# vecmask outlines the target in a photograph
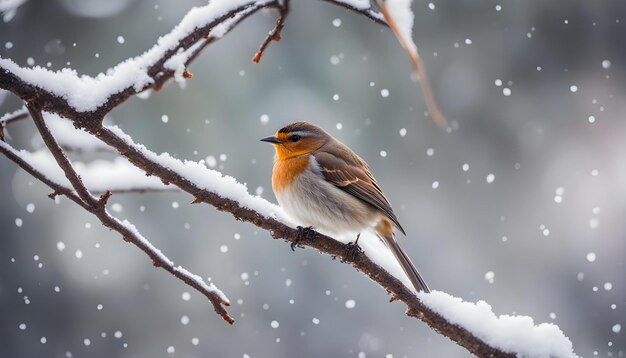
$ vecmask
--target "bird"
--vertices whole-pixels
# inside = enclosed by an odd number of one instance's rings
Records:
[[[395,257],[417,291],[430,292],[430,289],[409,258],[399,245],[394,236],[394,228],[406,235],[389,202],[371,172],[367,163],[347,146],[318,126],[303,120],[286,125],[273,135],[260,140],[273,144],[275,151],[274,163],[272,173],[272,188],[279,204],[286,212],[300,223],[314,229],[318,229],[334,234],[358,233],[357,239],[354,243],[357,248],[360,233],[367,230],[373,230]]]

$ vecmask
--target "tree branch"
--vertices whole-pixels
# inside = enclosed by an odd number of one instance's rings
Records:
[[[135,88],[134,84],[111,94],[104,103],[89,111],[80,111],[70,104],[67,99],[23,80],[14,73],[0,66],[0,88],[9,90],[27,102],[35,101],[40,104],[41,110],[58,114],[64,117],[95,126],[111,110],[132,96],[150,88],[159,89],[168,80],[174,76],[175,70],[165,67],[166,62],[180,52],[187,50],[200,41],[207,42],[195,50],[186,62],[189,63],[209,43],[216,41],[230,31],[244,19],[261,9],[279,7],[281,0],[257,0],[237,7],[219,16],[201,27],[197,28],[187,35],[179,39],[177,43],[168,50],[164,51],[157,59],[153,60],[145,74],[151,79],[139,88]],[[212,36],[211,32],[219,26],[219,36]],[[132,60],[143,59],[140,55]]]
[[[277,42],[281,40],[281,31],[284,26],[284,22],[288,14],[289,10],[288,4],[288,0],[285,0],[285,4],[278,6],[279,13],[279,17],[276,22],[275,26],[268,34],[265,39],[260,46],[259,50],[255,54],[252,59],[253,63],[258,63],[260,60],[265,50],[271,41],[275,41]]]
[[[107,202],[111,195],[111,191],[107,191],[97,199],[91,195],[74,169],[62,149],[58,144],[45,124],[40,108],[35,103],[28,103],[27,107],[44,141],[79,196],[77,197],[71,193],[62,192],[74,201],[78,199],[83,203],[82,207],[97,217],[103,225],[121,234],[125,241],[129,241],[148,255],[156,267],[161,267],[207,297],[213,305],[214,309],[223,319],[232,324],[235,320],[229,316],[224,306],[230,306],[228,299],[217,289],[213,286],[209,286],[198,276],[192,274],[180,266],[174,266],[174,262],[170,260],[141,235],[130,223],[121,221],[110,215],[106,209]],[[55,193],[59,187],[55,187]],[[31,173],[33,168],[29,168]]]
[[[93,206],[93,208],[97,207],[99,203],[88,191],[86,187],[84,186],[80,177],[75,171],[63,150],[58,144],[45,124],[41,110],[36,104],[31,103],[27,104],[27,108],[45,144],[49,149],[58,164],[64,172],[66,177],[82,201],[86,204],[88,208]]]
[[[401,45],[405,49],[413,67],[413,73],[412,77],[419,82],[423,93],[425,103],[429,114],[436,125],[441,128],[446,128],[447,122],[437,104],[433,94],[431,85],[417,50],[408,45],[409,40],[404,38],[395,21],[388,10],[384,0],[375,0],[388,25],[391,29]]]

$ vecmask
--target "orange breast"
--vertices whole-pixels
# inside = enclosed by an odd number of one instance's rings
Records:
[[[301,156],[284,160],[277,160],[274,165],[272,176],[272,187],[275,193],[277,192],[281,192],[288,186],[292,184],[296,177],[309,167],[309,155],[303,155]]]

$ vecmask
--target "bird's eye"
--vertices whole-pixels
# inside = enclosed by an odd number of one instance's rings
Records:
[[[292,142],[296,142],[301,139],[300,135],[296,134],[289,136],[289,140]]]

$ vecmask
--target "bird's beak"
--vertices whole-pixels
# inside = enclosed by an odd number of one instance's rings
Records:
[[[272,136],[261,139],[260,141],[276,144],[280,144],[281,143],[276,137]]]

